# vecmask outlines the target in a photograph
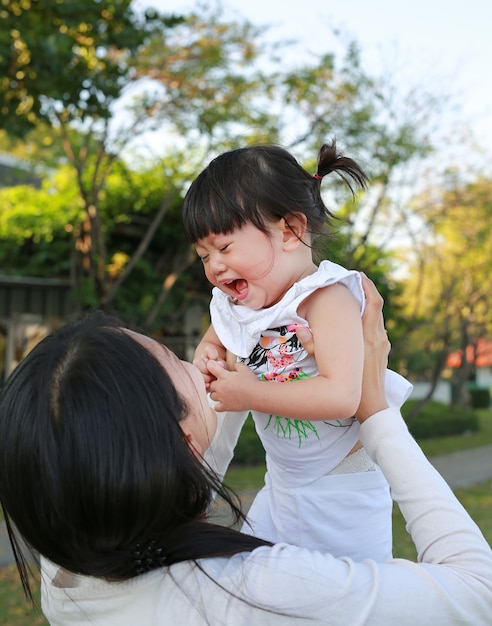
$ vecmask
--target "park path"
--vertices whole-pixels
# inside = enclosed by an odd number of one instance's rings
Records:
[[[466,487],[492,479],[492,445],[488,445],[468,450],[459,451],[445,455],[434,457],[430,459],[432,463],[445,479],[452,488]]]
[[[466,487],[487,481],[492,479],[492,445],[471,449],[431,458],[431,462],[453,489],[462,487]],[[4,522],[0,522],[0,567],[4,567],[13,561],[12,554],[8,540]],[[246,512],[255,494],[255,491],[248,491],[240,494],[244,509]],[[220,523],[228,523],[228,520],[219,509],[213,519]]]

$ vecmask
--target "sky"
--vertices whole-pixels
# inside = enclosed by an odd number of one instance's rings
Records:
[[[274,40],[292,38],[300,42],[290,48],[292,58],[300,58],[304,63],[311,55],[332,51],[337,43],[331,32],[334,27],[357,41],[361,47],[363,66],[371,74],[385,68],[397,67],[415,85],[421,84],[427,90],[434,88],[438,94],[441,88],[455,94],[459,109],[459,118],[469,126],[481,145],[492,154],[492,0],[413,0],[404,2],[396,0],[256,0],[222,0],[221,4],[228,16],[243,17],[258,25],[270,25],[269,37]],[[154,7],[164,12],[178,11],[185,13],[196,5],[190,0],[137,0],[137,4]]]

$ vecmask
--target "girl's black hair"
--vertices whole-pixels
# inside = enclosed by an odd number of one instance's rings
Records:
[[[262,231],[268,234],[268,224],[301,212],[306,216],[308,230],[312,233],[320,233],[325,225],[330,226],[334,218],[322,199],[320,191],[321,178],[332,172],[338,174],[354,193],[353,183],[362,188],[366,187],[368,178],[360,166],[353,160],[340,154],[334,140],[329,144],[324,144],[319,151],[317,171],[315,176],[306,171],[290,153],[282,147],[271,145],[246,147],[223,153],[217,157],[202,171],[189,188],[183,202],[183,222],[185,235],[189,243],[194,243],[210,234],[229,233],[249,222]]]
[[[94,313],[53,333],[38,344],[11,374],[0,395],[0,498],[14,554],[26,594],[31,597],[26,566],[17,531],[31,549],[72,572],[114,580],[124,580],[160,566],[207,557],[230,555],[270,544],[232,529],[208,523],[205,517],[215,491],[227,501],[238,517],[243,517],[232,494],[222,486],[218,478],[191,450],[179,423],[188,413],[188,407],[159,361],[114,320],[98,313]]]

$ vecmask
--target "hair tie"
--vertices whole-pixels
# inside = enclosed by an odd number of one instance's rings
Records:
[[[166,558],[163,549],[157,545],[155,540],[151,540],[146,545],[138,544],[133,552],[133,558],[136,574],[139,575],[157,568],[166,565]]]
[[[318,180],[322,180],[323,177],[324,176],[317,173],[316,172],[313,176],[314,179]]]

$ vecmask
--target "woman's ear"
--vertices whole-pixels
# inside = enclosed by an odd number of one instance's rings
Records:
[[[192,433],[187,431],[187,429],[182,427],[183,432],[188,445],[193,454],[201,458],[203,453],[201,445],[197,441],[194,437]]]
[[[280,225],[282,232],[283,241],[285,250],[292,250],[296,248],[301,244],[306,243],[304,239],[307,233],[307,217],[302,213],[293,213],[280,220]]]

